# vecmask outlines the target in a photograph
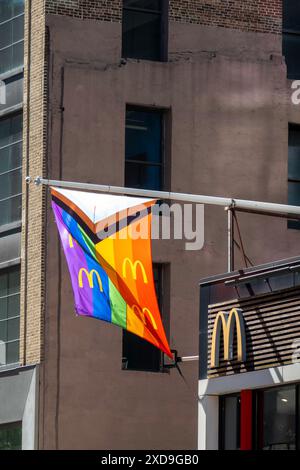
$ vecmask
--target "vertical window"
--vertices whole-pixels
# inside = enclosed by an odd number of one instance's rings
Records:
[[[293,0],[283,0],[283,55],[285,56],[287,67],[287,74],[289,79],[300,79],[300,2]]]
[[[162,354],[159,349],[155,347],[151,344],[135,335],[123,330],[123,364],[122,366],[124,370],[138,370],[158,372],[162,369]],[[161,312],[163,308],[163,297],[162,299],[164,271],[163,265],[159,264],[155,264],[153,267],[154,278],[157,297]]]
[[[14,423],[10,424],[0,425],[0,450],[21,450],[22,444],[22,423]]]
[[[220,450],[238,450],[240,447],[240,395],[235,395],[231,396],[226,396],[220,397]]]
[[[10,117],[4,118],[0,120],[0,226],[17,221],[21,220],[21,199],[22,177],[22,114],[18,114]]]
[[[13,70],[23,65],[24,49],[24,0],[1,0],[0,3],[0,74]]]
[[[145,110],[136,108],[128,107],[126,113],[126,131],[125,154],[125,186],[130,187],[157,190],[163,189],[164,177],[163,140],[163,112],[159,111]]]
[[[288,160],[288,205],[300,205],[300,126],[290,125],[289,128],[289,137]],[[300,221],[295,220],[291,220],[287,222],[289,228],[300,229]]]
[[[16,363],[19,361],[19,335],[20,313],[20,268],[19,266],[0,271],[0,366]]]
[[[134,58],[161,61],[166,60],[167,53],[166,49],[167,37],[168,2],[161,0],[123,0],[123,21],[122,44],[122,56],[126,58]]]
[[[259,436],[259,448],[263,450],[296,450],[296,386],[291,386],[281,387],[260,392],[260,420],[258,420],[258,426],[260,431]]]

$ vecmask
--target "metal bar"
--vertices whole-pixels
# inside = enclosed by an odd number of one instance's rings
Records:
[[[233,210],[229,208],[226,208],[227,212],[228,228],[228,272],[230,272],[234,271],[234,223]]]
[[[179,357],[179,362],[190,362],[197,361],[199,360],[199,356],[185,356],[183,357]]]
[[[275,213],[264,211],[259,211],[246,209],[236,208],[236,212],[247,213],[249,213],[259,215],[272,217],[283,218],[293,220],[300,220],[300,216],[299,214],[281,213]]]
[[[179,201],[228,207],[234,207],[234,209],[246,209],[260,212],[265,211],[271,213],[293,214],[300,215],[300,206],[294,206],[282,204],[264,202],[220,197],[181,193],[160,191],[154,191],[106,185],[103,185],[56,180],[46,179],[37,176],[34,181],[36,185],[54,186],[63,188],[118,194],[133,196],[153,198]],[[28,183],[31,181],[31,177],[25,177]]]

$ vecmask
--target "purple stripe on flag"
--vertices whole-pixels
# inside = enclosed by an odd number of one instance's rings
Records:
[[[79,284],[80,278],[84,279],[84,270],[89,273],[89,269],[84,251],[74,239],[73,240],[62,221],[58,208],[55,204],[52,204],[58,229],[66,258],[71,278],[75,301],[75,310],[80,315],[93,316],[93,290],[89,288],[81,288]]]

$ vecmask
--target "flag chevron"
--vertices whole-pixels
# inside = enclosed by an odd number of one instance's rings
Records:
[[[58,229],[70,272],[77,314],[101,319],[119,326],[143,338],[166,353],[170,358],[172,356],[162,323],[155,292],[152,267],[151,240],[151,208],[156,200],[146,200],[121,196],[93,195],[89,193],[52,188],[52,205]],[[148,223],[148,239],[133,239],[130,231],[137,228],[143,221]],[[124,224],[125,216],[129,214],[128,223]],[[108,231],[105,227],[112,227],[115,223],[114,230]],[[98,238],[100,232],[105,232],[102,237]],[[121,209],[113,213],[116,208]]]

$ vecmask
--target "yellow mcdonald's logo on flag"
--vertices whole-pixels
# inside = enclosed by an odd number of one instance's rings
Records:
[[[154,318],[151,312],[148,308],[145,307],[142,309],[136,305],[134,305],[133,304],[132,309],[142,320],[145,326],[147,324],[146,320],[145,317],[146,314],[149,318],[151,322],[154,329],[157,330],[158,328]]]
[[[219,367],[220,355],[221,332],[223,332],[224,344],[224,361],[233,361],[233,346],[235,329],[237,333],[237,358],[238,362],[244,362],[246,359],[246,340],[244,320],[241,309],[233,308],[229,314],[225,312],[219,312],[216,317],[213,330],[211,352],[211,368]]]
[[[124,259],[122,268],[122,272],[123,278],[127,278],[127,266],[129,266],[131,271],[132,276],[134,280],[137,280],[137,271],[138,267],[139,267],[142,274],[144,284],[148,284],[148,280],[145,269],[141,261],[139,260],[134,261],[136,262],[131,261],[128,257]]]
[[[88,280],[89,286],[90,288],[94,288],[94,275],[95,275],[98,282],[99,288],[102,293],[103,291],[103,287],[100,275],[99,274],[95,269],[93,269],[89,272],[86,268],[81,268],[78,274],[78,283],[80,288],[83,288],[83,273],[85,274]]]

